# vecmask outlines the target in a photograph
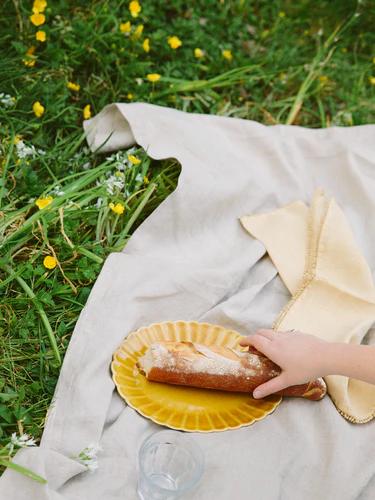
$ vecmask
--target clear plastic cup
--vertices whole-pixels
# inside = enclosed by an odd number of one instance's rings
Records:
[[[202,450],[193,439],[184,432],[169,430],[163,430],[150,435],[141,445],[138,456],[138,486],[137,491],[141,500],[175,500],[194,488],[201,479],[204,469],[204,456]]]

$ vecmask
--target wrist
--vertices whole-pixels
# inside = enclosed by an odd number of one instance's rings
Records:
[[[335,342],[323,341],[321,347],[320,352],[318,353],[320,361],[319,366],[320,376],[339,374],[342,370],[342,362],[345,358],[345,353],[344,351],[348,344],[339,343]]]
[[[317,355],[320,361],[319,366],[320,376],[333,375],[340,375],[360,380],[375,385],[375,370],[374,366],[375,352],[375,345],[366,345],[346,343],[331,342],[327,342],[321,345],[321,349],[318,350]]]

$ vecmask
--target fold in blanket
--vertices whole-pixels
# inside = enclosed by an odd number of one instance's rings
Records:
[[[269,327],[297,289],[304,271],[307,240],[307,206],[316,187],[321,185],[336,198],[370,267],[375,265],[375,233],[371,217],[375,210],[374,125],[313,130],[295,126],[266,126],[249,120],[187,112],[145,103],[107,105],[97,116],[83,123],[91,150],[105,152],[138,144],[154,159],[177,158],[182,167],[176,190],[136,229],[122,252],[114,252],[106,260],[77,323],[66,354],[39,448],[18,451],[14,460],[46,478],[49,484],[42,485],[8,468],[0,480],[0,498],[15,500],[137,500],[137,454],[142,441],[161,427],[129,407],[116,393],[109,369],[113,353],[130,332],[142,326],[161,321],[192,320],[215,323],[247,336],[261,327]],[[340,416],[330,398],[318,402],[286,397],[272,414],[255,424],[225,432],[195,433],[193,437],[204,451],[206,464],[201,483],[185,500],[246,500],[250,497],[259,500],[372,500],[375,496],[375,446],[373,421],[361,426],[352,424]],[[346,253],[335,259],[335,267],[327,267],[325,258],[343,237],[338,231],[337,206],[332,201],[323,226],[319,250],[324,250],[324,259],[318,259],[315,275],[325,275],[324,285],[315,279],[305,292],[314,300],[324,292],[331,298],[330,288],[340,276],[340,285],[350,303],[365,309],[366,272],[360,281],[341,279],[348,266]],[[91,443],[99,443],[98,468],[93,474],[72,458]],[[300,325],[319,334],[344,334],[328,327],[338,317],[331,318],[331,305],[324,321]],[[288,311],[279,327],[299,326],[293,319],[307,302],[298,300]],[[347,341],[360,341],[368,322],[359,328],[356,315],[348,332]],[[242,214],[263,214],[252,219],[252,229],[257,239],[251,238],[239,221]],[[346,307],[338,291],[334,294],[336,311]],[[348,395],[352,406],[356,393],[350,380]],[[276,246],[270,246],[268,224],[272,229],[272,240]],[[360,415],[368,415],[365,407]]]
[[[245,229],[264,244],[280,275],[292,296],[275,321],[273,326],[275,330],[285,330],[294,329],[310,333],[330,342],[343,342],[360,344],[375,319],[375,290],[370,270],[357,245],[344,215],[334,200],[327,198],[322,190],[316,190],[310,210],[302,202],[297,202],[267,214],[244,216],[239,219]],[[340,375],[330,375],[325,378],[328,388],[328,393],[341,415],[352,423],[367,423],[375,417],[375,385]]]

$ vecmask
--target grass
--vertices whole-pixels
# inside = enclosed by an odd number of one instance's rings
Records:
[[[111,155],[93,155],[87,149],[82,132],[83,109],[89,104],[94,115],[110,102],[148,102],[196,113],[209,113],[255,120],[269,125],[283,123],[312,127],[347,126],[374,122],[375,108],[374,7],[372,2],[299,0],[293,1],[198,0],[194,2],[150,0],[141,2],[142,10],[137,18],[131,16],[127,2],[110,0],[75,1],[57,0],[47,6],[45,23],[37,28],[30,21],[32,2],[5,0],[0,21],[0,146],[0,430],[0,466],[12,458],[11,433],[29,433],[38,441],[72,331],[107,255],[122,249],[133,232],[152,211],[175,189],[181,166],[173,159],[154,161],[139,147]],[[166,41],[169,35],[177,35],[183,44],[173,50]],[[52,196],[53,201],[43,209],[36,207],[35,200]],[[37,100],[44,106],[44,115],[36,117],[32,107]],[[46,256],[56,258],[57,266],[48,270],[43,263]],[[45,31],[47,40],[43,43],[35,40],[37,29]],[[131,34],[121,33],[120,25],[131,20]],[[147,80],[148,73],[159,73],[161,78],[156,84]],[[116,214],[110,207],[110,203],[123,205],[124,213]],[[126,159],[131,153],[141,161],[135,166]],[[79,91],[67,88],[68,81],[81,85]],[[150,38],[150,52],[143,49],[144,38]],[[205,57],[194,57],[194,48],[201,48]],[[232,59],[224,58],[222,50],[231,50]],[[37,47],[32,55],[25,55],[31,46]],[[143,24],[143,32],[137,36],[136,27]]]

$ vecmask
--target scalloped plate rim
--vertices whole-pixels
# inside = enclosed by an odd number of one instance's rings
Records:
[[[123,344],[125,344],[130,338],[135,336],[142,330],[148,329],[156,325],[165,324],[174,324],[178,323],[191,324],[195,324],[218,327],[223,330],[229,331],[241,336],[236,330],[230,329],[218,324],[205,322],[201,322],[194,320],[168,320],[164,321],[151,323],[148,325],[142,326],[128,334],[122,341],[112,355],[112,360],[110,365],[112,377],[112,379],[118,392],[127,405],[146,418],[160,425],[176,430],[187,432],[199,432],[203,433],[218,432],[222,432],[228,430],[238,429],[242,427],[250,426],[256,422],[265,418],[274,412],[278,407],[282,401],[282,396],[279,396],[279,400],[274,402],[274,407],[269,410],[265,410],[265,414],[260,417],[254,417],[252,421],[247,423],[242,423],[236,426],[230,426],[220,429],[212,429],[208,430],[198,429],[188,429],[181,427],[177,427],[166,423],[156,417],[146,415],[143,411],[136,407],[128,401],[128,397],[123,394],[121,390],[121,386],[115,381],[115,357],[117,353],[121,352]]]

